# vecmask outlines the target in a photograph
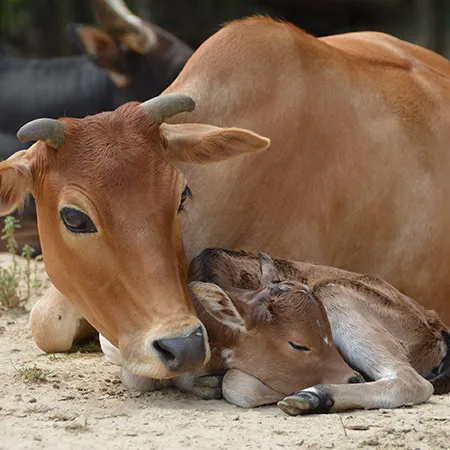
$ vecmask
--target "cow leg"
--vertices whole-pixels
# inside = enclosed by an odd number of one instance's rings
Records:
[[[282,399],[284,395],[275,391],[256,378],[244,372],[237,369],[231,369],[225,374],[222,387],[223,397],[229,402],[243,408],[250,408],[267,404],[275,403]]]
[[[69,300],[64,296],[52,285],[45,294],[33,307],[30,314],[30,324],[33,337],[37,346],[45,352],[50,353],[68,351],[76,341],[89,337],[94,336],[97,332],[77,310]]]
[[[383,327],[374,320],[370,322],[354,308],[346,310],[342,306],[339,311],[327,310],[333,332],[333,337],[337,347],[350,366],[376,381],[359,384],[347,384],[343,385],[323,384],[308,388],[286,398],[277,404],[286,414],[295,415],[305,413],[338,411],[361,408],[369,409],[378,408],[395,408],[407,404],[415,404],[427,401],[433,393],[433,386],[416,372],[410,365],[406,354],[400,343]]]

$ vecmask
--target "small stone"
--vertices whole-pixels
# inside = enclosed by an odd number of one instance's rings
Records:
[[[53,383],[55,384],[52,384],[52,387],[55,389],[60,389],[60,387],[57,383]]]
[[[42,438],[40,436],[36,436],[33,438],[35,441],[40,441],[38,442],[42,441]]]
[[[235,416],[235,418],[234,416],[232,420],[237,421],[241,420],[240,419],[240,416]]]
[[[361,442],[360,444],[362,445],[375,446],[379,445],[379,441],[376,439],[369,439],[371,440],[366,440]]]
[[[7,325],[11,325],[16,323],[15,320],[10,319],[8,320],[7,321]]]
[[[347,429],[352,430],[361,430],[359,431],[365,430],[369,430],[369,426],[360,424],[362,425],[352,425],[346,426]]]
[[[31,398],[29,401],[29,403],[37,403],[37,399],[35,398]]]
[[[127,433],[124,435],[129,436],[137,436],[137,433],[133,432],[129,432],[131,433]]]

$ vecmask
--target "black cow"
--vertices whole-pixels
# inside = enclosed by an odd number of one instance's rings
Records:
[[[97,16],[105,31],[82,25],[71,25],[68,29],[70,36],[87,54],[73,57],[45,59],[24,59],[12,57],[0,57],[0,158],[4,159],[25,146],[14,137],[18,129],[25,123],[39,117],[58,118],[63,116],[80,117],[116,108],[123,103],[133,100],[142,101],[156,96],[174,80],[192,53],[192,49],[171,34],[152,24],[146,23],[130,12],[122,1],[94,0]]]

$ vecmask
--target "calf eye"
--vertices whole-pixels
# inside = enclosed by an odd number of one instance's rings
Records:
[[[77,209],[68,207],[65,207],[60,210],[60,217],[66,228],[70,231],[76,233],[96,233],[97,229],[92,221],[87,214]]]
[[[189,198],[192,198],[192,193],[188,186],[186,185],[181,195],[180,204],[177,213],[178,214],[184,211],[185,210],[183,206],[184,202]]]
[[[309,351],[312,350],[308,347],[301,345],[295,343],[291,341],[289,341],[290,346],[294,349],[300,351]]]

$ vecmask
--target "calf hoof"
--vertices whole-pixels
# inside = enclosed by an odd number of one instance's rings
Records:
[[[195,378],[192,391],[196,396],[204,400],[221,399],[223,398],[222,389],[223,375],[206,375]]]
[[[330,395],[325,392],[318,391],[314,388],[309,388],[312,390],[305,390],[293,395],[289,396],[282,400],[277,404],[282,411],[289,415],[294,416],[302,414],[321,413],[329,412],[334,404],[334,402]]]

